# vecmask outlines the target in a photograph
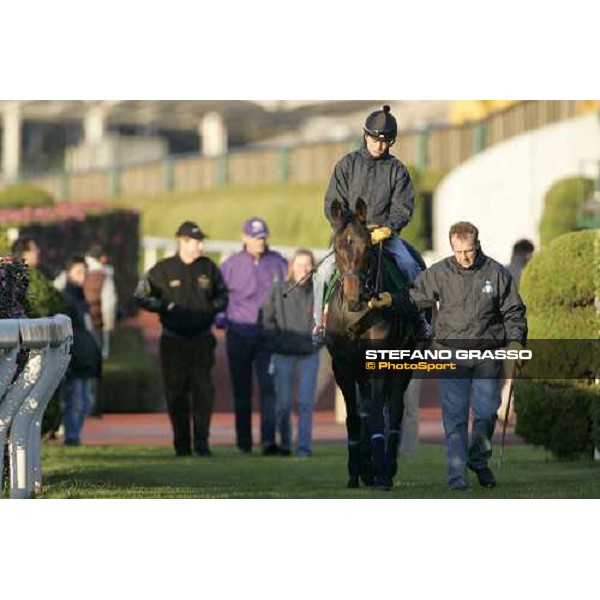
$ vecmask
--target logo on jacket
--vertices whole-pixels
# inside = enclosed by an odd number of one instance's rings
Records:
[[[484,285],[481,289],[482,293],[489,294],[493,294],[494,292],[494,288],[491,282],[492,281],[486,280]]]
[[[206,290],[210,288],[210,279],[207,275],[203,274],[198,277],[198,284],[201,289]]]
[[[181,285],[181,281],[178,279],[174,279],[169,281],[169,287],[180,287]]]

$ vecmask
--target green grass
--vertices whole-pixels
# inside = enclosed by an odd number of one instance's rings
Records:
[[[530,447],[508,447],[504,468],[495,471],[500,485],[494,490],[482,490],[472,478],[472,486],[467,492],[450,492],[445,484],[444,452],[441,446],[423,445],[415,462],[402,461],[395,488],[390,493],[374,493],[371,489],[346,490],[345,446],[341,445],[318,445],[314,457],[305,459],[240,455],[233,447],[216,447],[212,458],[174,458],[170,448],[156,447],[79,447],[45,446],[43,457],[44,479],[43,498],[455,498],[600,498],[599,467],[592,462],[559,462],[550,458],[544,451]]]
[[[330,234],[330,229],[323,213],[323,200],[327,183],[313,184],[278,184],[249,187],[227,187],[188,193],[172,193],[146,198],[123,198],[113,201],[119,206],[136,208],[142,212],[142,234],[172,238],[179,224],[185,220],[195,220],[212,239],[239,240],[242,223],[251,216],[262,216],[268,222],[271,232],[271,243],[285,245],[305,245],[313,247],[326,247]]]

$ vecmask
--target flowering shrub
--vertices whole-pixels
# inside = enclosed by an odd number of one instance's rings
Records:
[[[21,318],[25,317],[28,309],[27,297],[27,293],[29,281],[27,268],[23,261],[14,258],[9,256],[0,257],[0,318],[4,319],[11,318]]]
[[[14,209],[0,209],[0,253],[7,254],[11,251],[7,231],[11,228],[19,229],[19,236],[32,236],[41,248],[41,269],[54,277],[62,271],[68,259],[75,254],[84,254],[94,245],[99,245],[104,248],[114,269],[115,283],[119,299],[119,308],[122,315],[130,315],[136,311],[132,299],[138,277],[139,235],[139,213],[129,210],[111,210],[111,203],[97,201],[93,202],[65,202],[49,207],[26,207]]]
[[[0,208],[0,222],[4,224],[9,224],[14,227],[25,224],[34,223],[52,223],[68,219],[83,221],[90,214],[106,212],[110,209],[110,204],[102,201],[93,201],[89,202],[64,202],[50,206],[27,206],[15,208]]]

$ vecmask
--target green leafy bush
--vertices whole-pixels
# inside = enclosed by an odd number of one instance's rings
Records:
[[[432,225],[433,203],[434,191],[442,177],[441,173],[425,170],[419,170],[409,165],[408,170],[416,193],[413,216],[409,225],[402,231],[401,236],[409,242],[414,245],[416,249],[422,252],[432,248]]]
[[[517,433],[528,443],[546,447],[559,457],[566,458],[588,453],[594,445],[600,443],[600,387],[589,383],[599,373],[599,357],[588,344],[570,345],[567,353],[561,344],[544,345],[540,349],[551,354],[542,361],[582,379],[520,381],[516,388]],[[528,309],[529,339],[576,340],[597,340],[600,325],[594,304],[598,261],[595,254],[598,231],[590,230],[563,234],[552,241],[534,256],[523,273],[520,290]]]
[[[574,309],[584,309],[593,307],[595,291],[595,245],[597,230],[584,231],[567,233],[555,239],[544,249],[533,256],[523,273],[520,288],[530,310],[536,314],[546,313],[556,308],[569,310]]]
[[[55,203],[54,199],[49,193],[44,190],[25,183],[17,183],[0,190],[0,208],[18,208],[28,206],[32,207],[37,206],[49,206]]]
[[[111,341],[111,356],[103,365],[103,376],[99,383],[99,404],[103,412],[116,413],[161,412],[164,408],[163,391],[159,367],[145,354],[145,347],[142,333],[139,329],[131,328],[124,328],[116,331],[113,335]]]
[[[594,432],[592,408],[596,406],[596,435],[598,426],[598,415],[597,407],[600,402],[600,389],[593,385],[587,386],[580,384],[567,384],[548,381],[530,381],[524,380],[517,383],[515,390],[515,409],[518,415],[516,432],[528,443],[546,448],[559,458],[574,458],[584,454],[590,454],[594,444],[593,436]]]
[[[580,208],[593,190],[594,184],[591,179],[580,177],[574,177],[561,180],[552,186],[545,198],[545,208],[540,227],[541,246],[545,246],[555,238],[563,234],[577,229],[577,219]]]

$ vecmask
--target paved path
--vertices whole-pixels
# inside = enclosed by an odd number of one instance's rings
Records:
[[[87,445],[145,445],[170,446],[172,442],[169,420],[167,414],[134,414],[120,415],[112,414],[97,418],[91,418],[86,421],[83,434],[83,442]],[[317,443],[345,442],[346,438],[345,424],[336,423],[333,411],[315,412],[314,425],[314,438]],[[433,408],[421,408],[420,417],[419,435],[421,443],[443,443],[443,433],[439,409]],[[211,424],[211,445],[235,444],[234,416],[230,413],[216,413]],[[253,414],[253,434],[256,442],[259,438],[259,415]],[[521,442],[514,433],[514,429],[510,426],[507,436],[507,443],[513,444]],[[499,444],[501,428],[497,427],[496,440]]]

